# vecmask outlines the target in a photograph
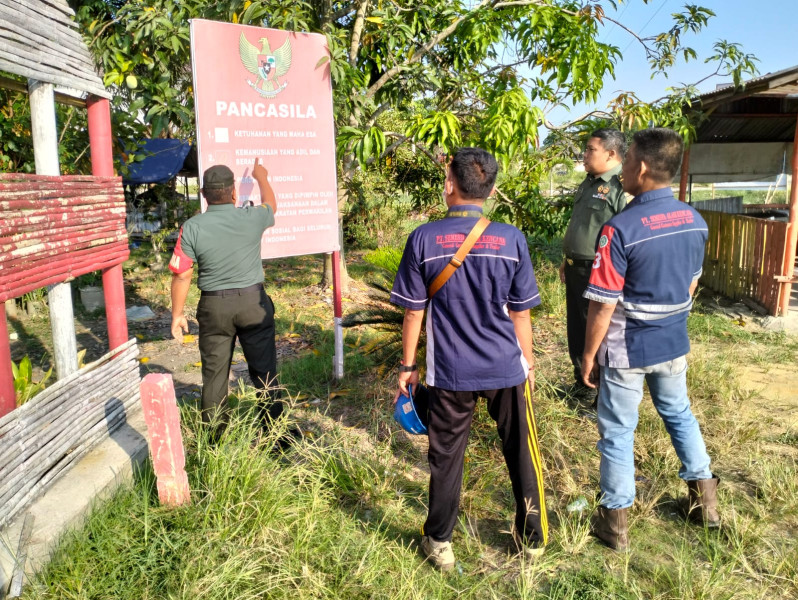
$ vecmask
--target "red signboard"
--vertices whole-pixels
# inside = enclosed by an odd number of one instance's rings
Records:
[[[326,40],[323,35],[299,33],[203,20],[191,20],[191,37],[198,152],[200,173],[217,163],[229,166],[235,173],[239,204],[260,204],[260,194],[250,174],[256,157],[267,168],[278,206],[274,226],[265,232],[262,242],[262,258],[332,252],[339,249],[335,152],[331,80]]]

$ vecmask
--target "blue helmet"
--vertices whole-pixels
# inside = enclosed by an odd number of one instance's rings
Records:
[[[400,395],[396,403],[394,413],[394,419],[400,424],[403,429],[409,433],[419,435],[427,434],[428,418],[428,396],[427,389],[419,383],[414,390],[412,385],[408,385],[409,396],[404,394]]]

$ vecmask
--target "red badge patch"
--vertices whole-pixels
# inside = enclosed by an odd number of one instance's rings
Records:
[[[615,232],[614,228],[608,226],[604,226],[598,245],[598,248],[593,266],[593,270],[590,277],[590,284],[595,285],[604,289],[614,291],[622,291],[624,283],[624,279],[616,270],[612,263],[611,256],[611,242]]]
[[[182,228],[181,228],[173,253],[169,263],[169,268],[174,274],[179,274],[189,270],[193,267],[193,261],[183,252],[181,242],[182,244]]]

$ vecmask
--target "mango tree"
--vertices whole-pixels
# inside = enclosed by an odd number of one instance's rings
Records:
[[[547,123],[546,114],[560,104],[594,103],[622,57],[619,47],[599,41],[603,26],[612,21],[599,2],[564,0],[381,0],[331,1],[234,0],[230,2],[155,0],[74,2],[88,42],[103,69],[106,84],[117,89],[116,113],[149,129],[149,135],[194,136],[188,19],[203,18],[299,31],[320,32],[328,38],[334,91],[339,167],[339,208],[343,215],[355,172],[376,167],[401,146],[409,145],[442,169],[440,157],[465,144],[481,145],[494,153],[511,177],[513,194],[500,195],[505,217],[529,229],[536,219],[528,203],[539,197],[538,181],[549,165],[572,155],[567,143],[539,145],[541,127],[565,131],[582,120],[600,117],[631,129],[653,123],[675,126],[688,137],[694,125],[681,118],[681,105],[694,94],[694,88],[675,89],[656,103],[642,103],[632,90],[621,94],[605,111],[593,111],[567,124]],[[713,14],[708,8],[688,4],[673,16],[663,32],[643,39],[619,22],[649,59],[653,73],[665,72],[678,61],[698,58],[684,37],[704,30]],[[720,41],[711,60],[715,74],[734,76],[735,82],[754,71],[753,59],[734,44]],[[401,119],[381,119],[386,113],[400,113]],[[400,129],[386,128],[385,122],[404,124]]]

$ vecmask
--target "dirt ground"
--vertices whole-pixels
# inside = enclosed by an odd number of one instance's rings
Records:
[[[128,321],[129,335],[138,339],[142,377],[148,373],[172,373],[177,396],[199,397],[201,386],[201,366],[197,338],[198,327],[194,315],[195,306],[186,306],[191,332],[182,344],[173,339],[170,332],[171,316],[169,310],[153,305],[154,317],[141,321]],[[746,404],[745,410],[754,412],[775,435],[798,430],[798,363],[771,366],[758,364],[741,365],[737,379],[743,388],[754,393],[759,401]],[[49,365],[51,353],[51,335],[45,307],[32,316],[18,308],[15,315],[8,315],[12,357],[16,362],[28,354],[34,366],[34,380],[40,379]],[[78,350],[86,349],[84,364],[103,355],[108,350],[106,322],[101,310],[91,315],[83,314],[76,299],[76,317],[75,322]],[[291,311],[328,311],[332,322],[331,291],[310,285],[298,299],[294,295]],[[278,363],[311,349],[311,342],[296,331],[278,333],[277,342]],[[366,284],[352,279],[344,306],[345,312],[353,306],[363,307],[371,302]],[[761,330],[759,318],[740,304],[718,307],[731,319],[745,320],[746,328]],[[230,376],[231,385],[240,378],[249,383],[247,368],[241,349],[237,344]],[[542,330],[535,340],[538,348],[547,359],[557,352],[558,340],[549,339]]]
[[[177,397],[186,396],[199,397],[201,386],[201,365],[198,344],[198,324],[194,317],[196,306],[187,304],[186,309],[190,332],[182,344],[173,339],[171,332],[171,311],[148,303],[154,314],[153,318],[137,321],[128,320],[129,337],[137,338],[142,377],[149,373],[172,373]],[[34,381],[39,381],[50,366],[52,351],[51,331],[46,307],[39,307],[30,315],[18,305],[11,315],[7,309],[12,360],[18,362],[26,355],[30,357],[34,368]],[[75,309],[75,328],[78,351],[86,349],[81,364],[87,364],[108,352],[107,324],[102,310],[89,315],[82,312],[78,298],[73,301]],[[330,291],[316,286],[308,286],[298,305],[292,305],[292,309],[329,312],[329,320],[332,325],[333,310]],[[312,344],[298,332],[278,333],[276,340],[278,363],[310,350]],[[240,346],[237,342],[230,374],[231,387],[240,379],[250,384],[246,363]],[[368,287],[360,282],[353,281],[344,304],[366,305],[369,301]],[[132,305],[131,298],[127,298],[128,310]],[[54,373],[48,383],[55,381]]]
[[[798,431],[798,364],[793,363],[786,365],[778,365],[770,368],[753,365],[743,366],[739,376],[739,382],[742,388],[755,393],[758,401],[751,410],[760,416],[762,420],[769,423],[769,428],[776,436],[789,431]]]

